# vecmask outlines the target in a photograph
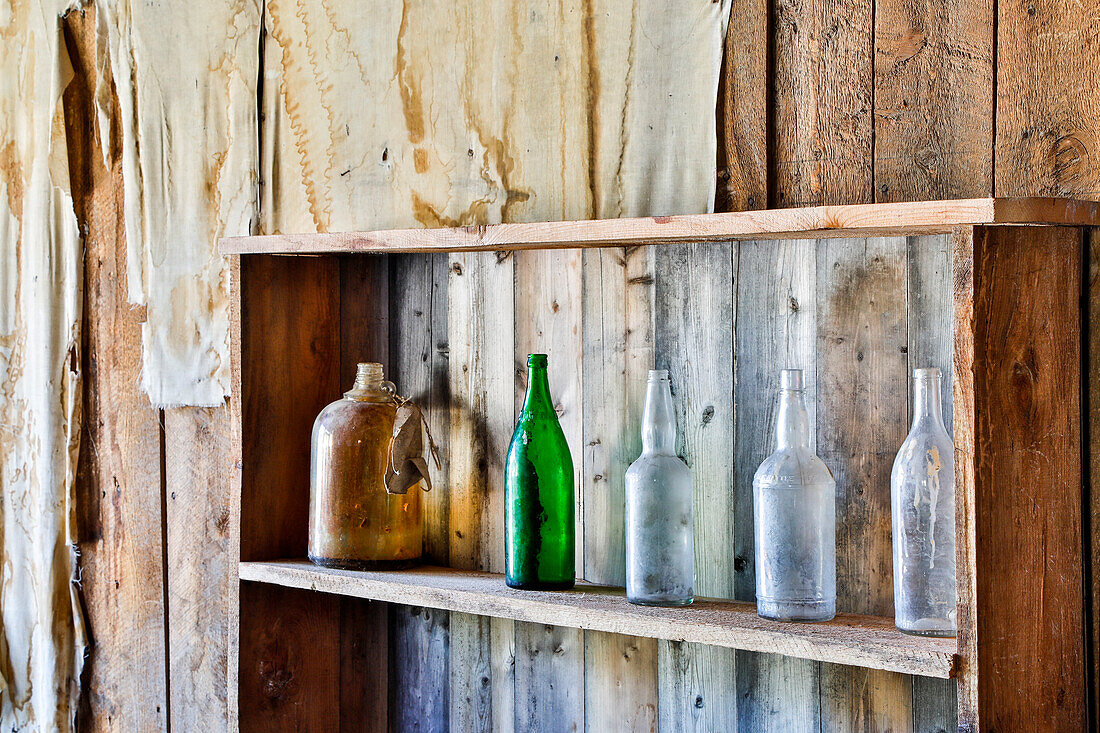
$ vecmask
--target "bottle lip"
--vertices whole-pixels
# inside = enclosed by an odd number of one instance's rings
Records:
[[[649,370],[648,375],[648,381],[669,381],[669,371],[664,369],[656,369],[654,370]]]
[[[546,367],[548,363],[548,358],[546,354],[529,354],[528,357],[527,363],[529,367]]]
[[[913,374],[913,380],[939,380],[941,376],[941,369],[931,367],[929,368],[922,368],[914,369]]]
[[[788,391],[804,391],[803,374],[803,370],[799,369],[783,369],[781,372],[780,389]]]

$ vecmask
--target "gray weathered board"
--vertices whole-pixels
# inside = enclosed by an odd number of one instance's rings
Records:
[[[391,324],[385,350],[399,391],[428,406],[434,436],[444,450],[445,466],[426,502],[426,545],[432,563],[500,572],[503,561],[502,461],[523,389],[527,351],[549,353],[551,387],[577,468],[578,567],[594,583],[622,583],[622,474],[639,449],[638,424],[647,369],[670,369],[679,422],[679,450],[695,476],[698,592],[752,601],[754,588],[751,480],[757,465],[772,448],[777,370],[789,366],[806,369],[817,450],[838,478],[838,607],[845,612],[892,613],[888,478],[893,456],[907,430],[909,370],[937,365],[944,373],[944,409],[951,421],[952,298],[949,235],[910,237],[688,244],[578,251],[388,255]],[[768,655],[395,606],[390,615],[391,726],[403,730],[721,730],[766,731],[864,729],[947,731],[955,727],[955,682]],[[384,358],[385,353],[363,353],[361,359]]]

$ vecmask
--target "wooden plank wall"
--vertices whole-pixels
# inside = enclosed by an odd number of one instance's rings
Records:
[[[860,482],[880,477],[904,425],[896,411],[872,433],[824,434],[823,411],[855,426],[860,410],[887,410],[901,401],[906,361],[938,361],[945,344],[913,342],[913,321],[943,311],[926,279],[942,276],[939,244],[881,239],[841,250],[795,242],[709,249],[717,271],[691,271],[680,250],[585,253],[551,316],[512,328],[528,302],[546,303],[541,284],[525,275],[532,262],[482,255],[431,260],[432,292],[396,302],[403,316],[430,321],[429,327],[391,332],[392,369],[406,391],[443,405],[450,398],[484,405],[494,419],[477,425],[435,410],[432,429],[448,448],[451,492],[432,493],[428,501],[430,554],[458,565],[485,566],[500,537],[468,534],[476,524],[463,499],[463,482],[494,473],[492,456],[459,451],[463,436],[484,435],[496,451],[510,433],[515,407],[507,388],[521,378],[517,357],[533,339],[564,349],[577,337],[556,323],[581,324],[587,388],[579,393],[558,364],[555,387],[584,486],[601,487],[581,509],[588,521],[618,527],[621,485],[615,471],[638,447],[622,430],[639,411],[638,396],[622,387],[637,381],[651,361],[685,371],[684,354],[703,340],[724,337],[737,317],[736,350],[815,363],[818,449]],[[1100,85],[1093,25],[1100,1],[965,2],[896,0],[744,0],[734,3],[717,111],[719,138],[718,209],[999,195],[1100,196]],[[93,639],[81,723],[85,730],[222,728],[225,715],[223,591],[232,580],[224,561],[221,481],[229,424],[224,410],[153,411],[137,389],[140,314],[125,302],[118,165],[103,166],[92,130],[91,96],[95,89],[94,8],[67,16],[64,26],[77,78],[65,98],[77,211],[85,231],[88,284],[85,291],[85,435],[78,491],[84,600]],[[951,684],[743,654],[719,660],[697,650],[601,634],[576,635],[394,606],[391,675],[417,677],[424,686],[395,691],[407,728],[438,729],[444,709],[451,729],[512,728],[559,713],[596,731],[624,719],[645,730],[659,717],[701,729],[738,720],[742,730],[818,729],[848,724],[932,731],[951,718]],[[700,395],[680,395],[685,450],[723,445],[736,457],[728,481],[743,487],[766,443],[770,406],[742,395],[767,390],[772,372],[741,360],[691,366],[732,372]],[[715,517],[718,507],[732,517],[731,551],[700,575],[700,589],[718,593],[727,577],[736,597],[751,597],[751,538],[736,529],[752,511],[741,492],[707,509],[701,532],[729,532]],[[688,284],[717,288],[729,316],[672,333],[649,321],[649,302],[665,302]],[[842,597],[857,598],[859,572],[883,572],[855,548],[881,546],[884,528],[842,540]],[[587,577],[613,582],[622,576],[614,535],[584,538]],[[482,298],[500,305],[495,283],[520,283],[524,297],[467,324],[445,314]],[[885,316],[868,319],[838,344],[836,308],[880,298]],[[832,391],[843,373],[869,389],[866,405]],[[854,494],[839,505],[849,518],[870,511],[882,497]],[[468,347],[479,334],[505,359],[478,364]],[[426,663],[417,654],[447,644],[449,664]],[[392,263],[396,273],[428,265],[412,260]],[[881,610],[887,598],[867,596],[867,610]],[[500,508],[496,484],[483,510]],[[747,328],[748,302],[761,328]],[[721,470],[708,458],[695,474]],[[598,400],[603,411],[597,419],[585,400]],[[909,355],[889,352],[901,340]]]

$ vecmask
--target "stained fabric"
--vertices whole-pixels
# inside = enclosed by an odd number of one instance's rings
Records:
[[[104,69],[97,94],[101,129],[106,125],[111,79],[117,92],[120,110],[129,301],[147,309],[142,329],[142,388],[155,406],[222,405],[230,390],[228,334],[228,272],[215,247],[219,236],[248,234],[256,211],[257,130],[256,117],[261,8],[258,0],[179,3],[154,0],[101,0],[97,4]],[[112,139],[102,129],[100,140]]]
[[[0,727],[4,730],[70,730],[72,725],[86,640],[74,580],[74,479],[79,436],[80,375],[78,354],[82,271],[81,247],[70,189],[61,94],[72,74],[59,29],[60,15],[68,9],[67,1],[27,0],[13,3],[0,2],[0,411],[0,670]]]

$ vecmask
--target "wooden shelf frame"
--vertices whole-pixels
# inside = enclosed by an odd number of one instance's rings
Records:
[[[232,256],[233,408],[237,469],[231,478],[240,543],[241,581],[230,655],[231,704],[239,701],[241,729],[290,730],[302,724],[300,700],[309,699],[313,724],[323,727],[341,719],[369,721],[375,709],[385,709],[386,679],[371,651],[386,646],[370,617],[384,607],[355,599],[396,600],[458,610],[566,620],[579,604],[533,597],[517,611],[498,587],[444,595],[424,578],[395,592],[399,577],[377,582],[279,562],[304,555],[306,495],[292,485],[308,471],[308,430],[317,411],[342,389],[356,354],[367,353],[373,328],[389,317],[379,310],[387,284],[363,253],[536,249],[787,238],[797,239],[950,233],[953,254],[954,313],[954,381],[959,607],[957,654],[949,668],[941,655],[921,673],[957,678],[959,730],[997,729],[1012,720],[1044,720],[1051,729],[1085,728],[1086,702],[1083,501],[1088,495],[1085,450],[1086,375],[1082,371],[1089,283],[1083,277],[1088,228],[1100,225],[1100,204],[1056,199],[979,200],[848,206],[594,222],[572,222],[343,234],[283,235],[222,240],[222,251]],[[728,646],[777,644],[731,605],[724,620],[682,634],[713,634]],[[638,610],[592,590],[616,620],[646,618],[654,635],[673,638],[689,626],[689,615]],[[894,669],[887,653],[916,655],[945,646],[942,641],[898,639],[882,628],[875,652],[846,663]],[[789,654],[822,660],[842,652],[820,627],[789,625]],[[298,685],[295,699],[271,697],[289,676]],[[345,282],[354,282],[355,299],[339,299]],[[885,621],[864,619],[851,628],[870,630]],[[575,622],[604,625],[595,613]]]
[[[685,608],[659,608],[634,605],[627,601],[623,589],[580,583],[573,592],[519,591],[507,587],[501,574],[425,566],[408,571],[386,572],[359,572],[321,568],[305,560],[240,563],[240,579],[373,600],[574,628],[697,643],[947,679],[955,670],[956,640],[908,636],[895,629],[893,619],[842,613],[830,622],[814,624],[781,623],[760,618],[753,603],[700,598]]]

